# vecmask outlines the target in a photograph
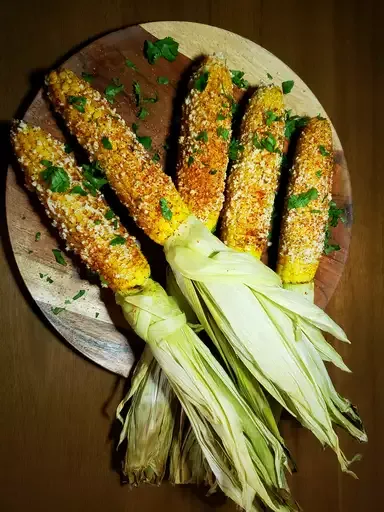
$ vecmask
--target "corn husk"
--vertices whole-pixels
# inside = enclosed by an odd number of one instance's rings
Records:
[[[125,317],[137,334],[148,343],[154,356],[167,377],[187,416],[204,456],[213,472],[221,489],[239,505],[246,510],[256,510],[255,497],[259,497],[265,505],[276,511],[292,509],[280,492],[285,454],[281,444],[246,404],[225,372],[196,334],[187,324],[185,315],[181,312],[176,303],[157,283],[150,280],[144,289],[132,295],[116,294],[116,301],[121,305]]]
[[[201,222],[191,216],[165,244],[165,253],[180,288],[190,303],[207,332],[216,329],[224,335],[219,341],[229,346],[263,387],[285,408],[316,435],[322,444],[330,446],[336,453],[343,471],[348,471],[349,462],[341,450],[332,423],[335,419],[335,412],[330,406],[331,402],[337,409],[340,403],[329,396],[329,380],[325,386],[324,374],[326,368],[310,373],[315,367],[319,368],[319,360],[311,364],[311,370],[306,364],[316,356],[307,348],[319,343],[323,346],[320,330],[328,332],[343,341],[349,342],[343,330],[321,310],[300,294],[284,289],[277,274],[251,256],[229,249],[207,230]],[[361,441],[366,441],[367,437],[362,427],[360,419],[346,417],[340,409],[337,423]],[[304,336],[309,343],[301,342]],[[311,328],[311,336],[307,334]]]
[[[166,470],[168,457],[173,435],[176,411],[177,409],[176,398],[167,379],[154,358],[149,347],[145,346],[143,353],[135,369],[130,389],[123,401],[119,405],[117,411],[117,418],[122,422],[123,426],[120,437],[120,444],[126,441],[125,455],[122,470],[129,483],[134,486],[146,483],[159,485],[163,479]],[[121,412],[129,401],[129,408],[124,418]]]

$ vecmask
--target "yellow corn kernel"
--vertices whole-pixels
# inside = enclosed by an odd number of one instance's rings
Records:
[[[289,183],[287,199],[282,224],[277,271],[284,283],[309,283],[314,279],[324,247],[325,231],[328,220],[329,202],[332,197],[331,192],[332,188],[333,168],[332,131],[327,119],[312,118],[302,132],[299,139]],[[313,198],[307,203],[308,196]]]
[[[86,82],[67,69],[51,72],[47,79],[49,97],[55,108],[64,118],[68,127],[88,153],[92,160],[97,160],[105,171],[108,181],[137,224],[157,243],[163,244],[188,217],[189,211],[176,189],[170,177],[165,174],[159,164],[153,161],[138,140],[134,133],[103,97]],[[83,108],[77,109],[72,98],[81,98]]]
[[[21,166],[24,171],[27,187],[36,192],[53,224],[67,244],[67,248],[77,253],[90,269],[100,274],[114,291],[125,292],[144,285],[150,274],[149,265],[138,247],[136,239],[128,234],[124,227],[119,223],[115,226],[116,218],[108,220],[105,216],[109,208],[102,195],[98,193],[94,196],[90,194],[84,196],[74,192],[80,188],[84,190],[83,177],[72,155],[66,154],[63,144],[39,128],[21,122],[14,124],[11,137],[15,153]],[[66,178],[65,190],[61,192],[51,190],[49,184],[42,174],[50,165],[60,169]],[[112,241],[118,239],[119,244],[115,245]]]
[[[284,104],[282,90],[276,86],[261,86],[251,98],[242,123],[239,143],[240,147],[238,158],[232,168],[228,181],[222,218],[221,239],[230,247],[243,252],[249,252],[259,259],[267,246],[275,196],[277,190],[282,158],[282,152],[284,144]]]
[[[190,89],[183,107],[181,134],[179,141],[179,158],[177,168],[177,182],[180,195],[193,213],[197,217],[212,231],[216,226],[223,203],[226,173],[228,162],[228,149],[231,136],[231,105],[233,90],[231,75],[223,59],[213,56],[208,56],[203,62],[199,68],[193,75],[190,82]]]

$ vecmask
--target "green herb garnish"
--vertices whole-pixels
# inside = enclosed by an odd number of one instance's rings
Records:
[[[217,174],[218,171],[215,169],[211,169],[209,172],[210,175],[214,175]]]
[[[159,202],[162,215],[166,220],[171,221],[173,214],[171,210],[168,205],[167,201],[165,198],[161,198]]]
[[[221,126],[217,128],[217,135],[224,139],[224,140],[228,140],[230,134],[230,130]]]
[[[145,41],[144,48],[144,52],[147,59],[150,64],[155,64],[158,59],[162,57],[171,62],[175,60],[178,54],[178,50],[179,44],[171,37],[166,37],[154,43],[148,40]]]
[[[115,216],[114,212],[111,209],[107,210],[107,211],[104,216],[107,220],[110,220],[114,218]]]
[[[73,150],[71,146],[67,143],[64,144],[64,149],[65,153],[70,154]]]
[[[245,73],[241,71],[237,70],[230,70],[232,81],[233,84],[240,88],[244,89],[248,88],[249,84],[249,82],[243,78]]]
[[[284,81],[282,84],[282,89],[284,94],[287,94],[291,92],[294,86],[294,81],[292,80],[287,80],[289,81]]]
[[[112,150],[112,144],[109,139],[108,137],[104,136],[102,139],[102,144],[105,149]]]
[[[194,161],[194,157],[193,156],[189,156],[187,163],[188,166],[191,166],[192,165]]]
[[[160,157],[159,153],[155,153],[152,158],[152,161],[156,163],[160,161]]]
[[[231,160],[234,161],[238,158],[238,155],[239,151],[243,151],[244,150],[244,146],[240,144],[240,141],[236,139],[232,139],[229,146],[229,150],[228,155]]]
[[[316,188],[310,188],[308,191],[295,195],[290,196],[288,200],[288,209],[293,209],[305,207],[313,200],[314,200],[318,198],[318,192]]]
[[[126,66],[136,71],[138,71],[138,68],[137,67],[131,60],[127,59],[125,61]]]
[[[101,275],[99,276],[100,280],[100,281],[102,285],[103,286],[109,286],[109,285],[105,278]]]
[[[319,145],[319,150],[322,156],[329,156],[330,154],[323,145]]]
[[[267,73],[267,77],[272,80],[273,79],[272,75],[268,72]]]
[[[65,308],[61,307],[52,307],[51,310],[54,315],[57,315],[63,311],[65,311]]]
[[[316,214],[320,214],[321,212],[322,211],[317,209],[314,209],[310,210],[310,213]]]
[[[96,219],[94,222],[95,225],[99,225],[103,222],[99,219]]]
[[[50,284],[52,284],[54,282],[49,275],[48,277],[47,275],[46,281]]]
[[[87,194],[87,193],[81,186],[77,185],[78,186],[73,187],[71,191],[70,190],[70,194],[77,194],[82,196],[86,196]]]
[[[135,98],[136,106],[139,106],[141,102],[141,87],[139,83],[140,82],[134,81],[133,84],[133,89]]]
[[[77,300],[83,296],[85,295],[86,291],[84,290],[79,290],[79,292],[73,297],[72,298],[73,301]]]
[[[115,96],[124,90],[124,85],[119,82],[121,81],[117,78],[113,78],[111,84],[110,84],[105,88],[104,93],[104,94],[106,98],[109,103],[113,104],[115,99]]]
[[[215,118],[219,121],[224,120],[228,117],[225,114],[221,113],[220,112],[217,116],[217,118]]]
[[[291,110],[287,110],[286,112],[285,123],[286,121],[285,130],[285,137],[289,139],[290,139],[294,132],[298,129],[303,127],[307,125],[310,119],[308,116],[296,116],[298,115],[291,116]]]
[[[132,130],[136,135],[139,127],[140,126],[136,123],[133,123],[132,126]]]
[[[207,71],[203,71],[200,75],[195,81],[194,84],[194,88],[201,92],[203,92],[205,89],[207,85],[209,74],[209,72]]]
[[[68,102],[71,106],[72,104],[74,108],[80,112],[83,113],[85,112],[85,108],[86,102],[87,101],[85,97],[75,96],[68,96]]]
[[[60,250],[58,249],[52,249],[52,251],[55,257],[57,263],[64,266],[67,266],[67,264]]]
[[[104,172],[97,161],[93,162],[95,163],[89,164],[83,164],[82,167],[83,171],[83,175],[85,179],[83,182],[83,186],[94,196],[96,196],[99,189],[107,183],[107,181],[104,177]]]
[[[123,237],[119,235],[115,237],[115,238],[111,240],[110,245],[113,246],[120,245],[124,245],[126,243],[126,239]]]
[[[317,172],[315,173],[318,178],[320,178],[322,175],[322,171],[321,170],[317,170],[319,171],[315,171]]]
[[[145,149],[150,150],[152,145],[152,138],[149,136],[137,136],[138,141],[142,144]]]
[[[157,83],[161,85],[165,85],[169,84],[169,79],[167,77],[163,76],[158,76],[157,79]]]
[[[82,78],[89,83],[93,83],[92,82],[95,77],[92,73],[82,72]]]
[[[264,149],[270,152],[273,152],[280,153],[280,150],[276,147],[277,143],[276,139],[275,138],[271,133],[267,133],[266,137],[260,140],[257,134],[254,135],[253,140],[253,145],[258,149]]]
[[[202,131],[196,136],[196,140],[198,141],[202,141],[206,143],[208,142],[208,133],[206,131]]]
[[[36,232],[35,237],[35,242],[39,241],[41,237],[41,232]]]
[[[273,122],[280,120],[281,118],[274,113],[273,111],[269,110],[265,112],[266,124],[267,126],[271,126]]]
[[[149,114],[148,110],[147,110],[143,107],[141,107],[137,115],[137,116],[140,120],[144,120],[147,116]]]
[[[54,166],[48,161],[43,160],[40,162],[47,166],[45,170],[40,173],[40,175],[44,181],[48,184],[49,189],[54,192],[58,192],[62,193],[66,192],[69,188],[70,184],[70,179],[67,173],[63,168]]]

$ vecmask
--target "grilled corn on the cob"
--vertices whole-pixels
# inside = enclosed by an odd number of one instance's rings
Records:
[[[333,165],[332,134],[330,123],[326,119],[312,118],[300,135],[292,169],[282,224],[277,271],[284,284],[292,284],[309,283],[313,281],[323,251],[325,235],[325,230],[328,220],[329,203],[331,197]]]
[[[215,56],[208,56],[190,80],[190,90],[184,104],[183,109],[177,173],[178,189],[181,196],[194,214],[211,230],[215,229],[223,203],[226,172],[228,161],[228,149],[231,136],[231,105],[233,90],[230,72],[223,59]]]
[[[241,128],[240,144],[243,149],[239,153],[239,158],[233,166],[228,182],[222,220],[221,239],[230,247],[245,252],[249,252],[259,259],[267,245],[275,196],[277,189],[282,157],[282,153],[284,142],[284,106],[282,90],[276,86],[261,86],[252,97],[243,120]]]
[[[167,239],[189,215],[189,211],[176,190],[170,177],[165,174],[158,163],[153,162],[133,132],[103,97],[86,82],[75,75],[71,70],[52,71],[47,79],[49,97],[57,111],[62,114],[69,128],[86,150],[92,160],[98,160],[105,171],[109,182],[136,222],[154,241],[163,244]]]
[[[134,237],[130,236],[120,223],[115,229],[112,221],[105,218],[109,208],[101,194],[83,196],[76,192],[76,189],[83,191],[83,177],[72,156],[65,153],[64,145],[39,128],[21,122],[14,125],[12,132],[12,142],[19,162],[24,171],[28,188],[37,192],[38,196],[53,224],[58,229],[68,248],[74,250],[91,269],[99,273],[114,291],[126,291],[143,285],[149,276],[150,271],[148,263],[139,248]],[[55,175],[57,181],[51,181],[51,187],[48,182]]]

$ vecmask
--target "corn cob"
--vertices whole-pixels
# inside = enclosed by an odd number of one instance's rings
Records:
[[[183,108],[177,174],[178,189],[181,196],[192,212],[211,230],[215,229],[223,203],[226,172],[228,161],[228,149],[231,136],[231,106],[233,87],[230,72],[220,57],[208,56],[190,79],[190,89]]]
[[[182,200],[170,178],[162,170],[158,163],[153,162],[133,132],[103,97],[86,82],[69,70],[65,69],[58,72],[51,72],[47,79],[49,96],[57,111],[62,114],[69,128],[86,150],[92,160],[98,160],[105,171],[109,183],[129,210],[136,223],[155,241],[163,245],[167,239],[189,215],[189,210]]]
[[[221,239],[230,247],[245,252],[249,252],[259,259],[267,246],[275,195],[277,189],[282,157],[282,153],[284,142],[284,110],[283,95],[281,89],[276,86],[261,86],[251,98],[241,128],[239,158],[233,166],[228,182],[222,220]]]
[[[332,135],[330,123],[326,119],[312,118],[304,129],[299,139],[292,170],[282,224],[277,271],[284,284],[292,284],[309,283],[313,281],[323,251],[325,235],[325,230],[328,219],[329,202],[332,198],[331,194],[333,166]]]
[[[83,196],[78,193],[73,193],[75,187],[82,190],[84,179],[73,158],[65,153],[64,145],[39,128],[22,122],[13,124],[12,141],[19,162],[24,171],[27,187],[31,190],[35,189],[41,202],[44,206],[47,214],[52,220],[52,224],[59,230],[60,236],[67,242],[67,248],[76,252],[91,269],[101,274],[113,290],[126,291],[143,285],[149,276],[149,265],[140,250],[134,237],[130,236],[120,223],[115,229],[111,220],[107,220],[105,216],[109,209],[101,194]],[[68,181],[66,191],[52,191],[43,175],[45,170],[49,172],[50,168],[54,170],[59,168]],[[112,241],[119,241],[116,246]]]

